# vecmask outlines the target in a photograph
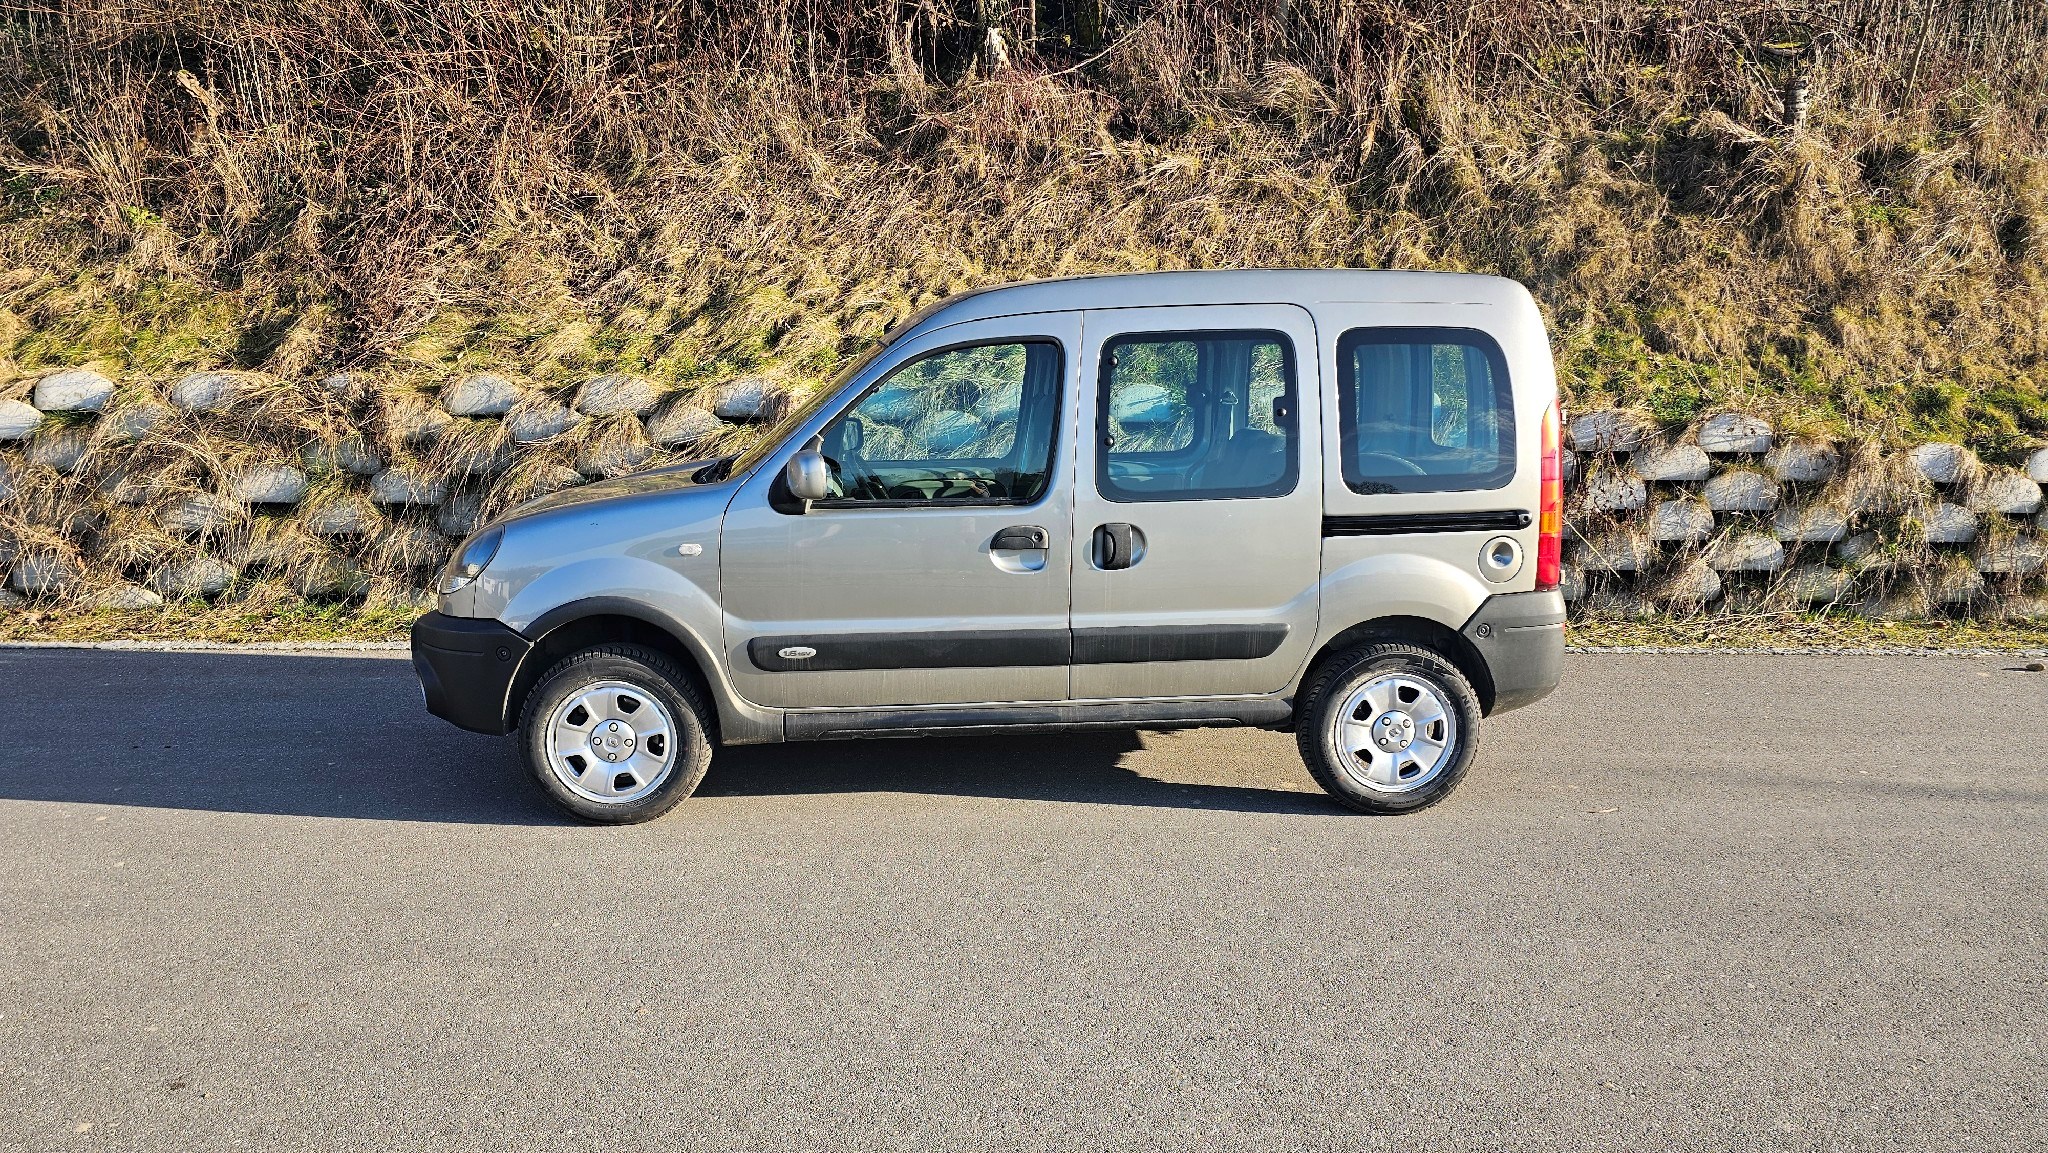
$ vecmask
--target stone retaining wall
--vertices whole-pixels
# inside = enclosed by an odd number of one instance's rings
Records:
[[[1966,615],[2012,620],[2048,620],[2041,573],[2048,558],[2048,513],[2043,512],[2043,482],[2048,482],[2048,447],[2007,462],[1984,461],[1963,444],[1896,445],[1778,436],[1766,421],[1733,412],[1710,416],[1673,440],[1639,414],[1609,410],[1577,415],[1568,423],[1566,595],[1578,608],[1615,616],[1826,609],[1890,618]]]
[[[435,572],[482,517],[551,491],[727,449],[778,413],[783,395],[769,382],[751,378],[685,391],[624,374],[595,375],[572,388],[540,388],[479,372],[431,394],[349,373],[297,384],[237,371],[194,373],[163,388],[120,384],[88,368],[52,373],[0,393],[0,606],[31,600],[142,610],[173,600],[261,601],[291,596],[424,606]]]
[[[247,602],[288,595],[423,606],[435,571],[480,519],[537,494],[740,445],[781,409],[782,395],[772,382],[751,378],[680,391],[628,374],[597,375],[571,388],[543,388],[480,372],[431,393],[348,373],[299,384],[242,372],[195,372],[162,388],[117,382],[87,368],[53,372],[0,392],[0,605],[40,600],[136,610],[193,598]],[[1882,616],[1974,615],[2047,621],[2048,514],[2042,511],[2048,447],[2017,460],[1985,462],[1964,445],[1852,443],[1778,436],[1766,421],[1738,413],[1717,414],[1672,438],[1640,414],[1608,409],[1569,420],[1566,596],[1582,611],[1629,615],[1832,608]]]

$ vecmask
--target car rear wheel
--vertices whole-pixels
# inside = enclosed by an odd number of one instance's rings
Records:
[[[1415,811],[1440,801],[1460,783],[1475,753],[1480,708],[1476,695],[1458,669],[1441,655],[1413,645],[1388,643],[1363,646],[1335,656],[1323,665],[1302,697],[1297,735],[1303,758],[1317,782],[1339,802],[1362,813],[1389,814]]]
[[[664,654],[637,644],[613,644],[594,647],[561,659],[541,676],[522,709],[520,733],[530,771],[545,794],[560,808],[585,820],[618,824],[642,822],[665,813],[693,793],[711,762],[710,711],[688,677]]]

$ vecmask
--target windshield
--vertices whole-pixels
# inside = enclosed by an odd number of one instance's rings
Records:
[[[785,440],[790,431],[805,422],[853,378],[866,368],[888,347],[890,342],[885,339],[853,359],[828,383],[816,389],[720,472],[724,476],[739,475],[751,469]]]

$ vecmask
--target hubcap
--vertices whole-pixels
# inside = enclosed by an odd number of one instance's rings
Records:
[[[1403,673],[1387,673],[1371,678],[1353,689],[1333,714],[1331,738],[1341,769],[1356,783],[1375,792],[1396,793],[1411,791],[1429,783],[1450,764],[1456,751],[1457,719],[1441,690],[1421,677]]]
[[[563,787],[583,798],[604,804],[624,804],[639,800],[659,787],[674,766],[676,726],[668,711],[654,695],[626,682],[601,680],[571,694],[551,712],[546,733],[548,766]]]

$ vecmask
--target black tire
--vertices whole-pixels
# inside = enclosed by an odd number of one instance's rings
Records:
[[[1328,659],[1314,673],[1298,702],[1296,734],[1302,758],[1319,785],[1341,804],[1362,813],[1385,815],[1412,812],[1431,806],[1450,794],[1463,778],[1475,754],[1481,710],[1477,696],[1456,666],[1435,651],[1408,644],[1378,643],[1347,650]],[[1401,673],[1432,686],[1457,722],[1447,753],[1450,760],[1423,784],[1401,792],[1376,790],[1355,778],[1347,765],[1358,762],[1337,746],[1334,715],[1356,688],[1386,673]]]
[[[692,681],[666,654],[639,645],[620,643],[595,646],[563,658],[545,671],[525,700],[518,733],[530,773],[541,790],[557,807],[576,817],[597,823],[628,824],[648,821],[667,812],[693,793],[708,769],[712,753],[711,724],[713,713]],[[674,722],[674,745],[666,774],[652,791],[629,801],[608,802],[580,795],[558,778],[549,761],[546,726],[557,707],[589,686],[605,681],[623,682],[660,702]]]

